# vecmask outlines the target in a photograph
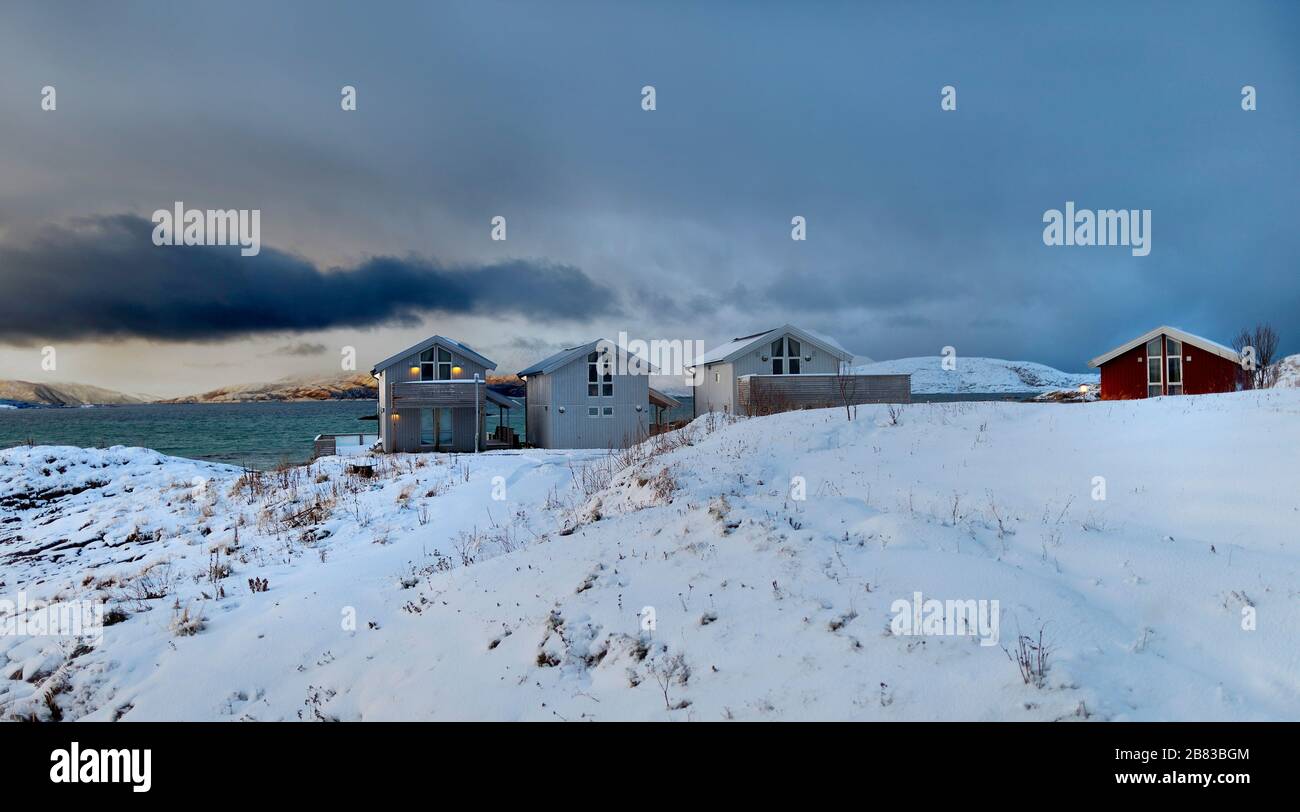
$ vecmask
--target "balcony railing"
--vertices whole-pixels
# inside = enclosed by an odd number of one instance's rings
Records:
[[[463,379],[452,380],[396,382],[392,385],[393,408],[418,408],[473,407],[477,404],[481,406],[485,404],[485,382],[481,380]]]

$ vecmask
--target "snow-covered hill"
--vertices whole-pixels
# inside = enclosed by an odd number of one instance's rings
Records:
[[[353,373],[326,377],[308,378],[287,378],[269,383],[254,383],[223,387],[199,394],[165,401],[171,403],[218,402],[289,401],[305,401],[351,399],[373,399],[377,397],[377,383],[374,377],[366,373]]]
[[[944,369],[942,356],[906,358],[879,362],[856,367],[855,371],[861,374],[911,374],[912,393],[921,394],[991,393],[1017,393],[1075,389],[1082,384],[1096,387],[1100,380],[1098,374],[1066,373],[1046,365],[1030,362],[978,357],[958,357],[954,359],[955,369]]]
[[[1275,386],[1281,388],[1291,388],[1300,387],[1300,353],[1283,358],[1278,365],[1278,376]]]
[[[51,384],[16,380],[0,380],[0,400],[15,403],[63,406],[130,404],[147,402],[148,398],[123,393],[86,384],[68,383]]]
[[[0,716],[51,719],[675,719],[993,719],[997,720],[1294,719],[1300,713],[1300,502],[1300,389],[1075,405],[972,403],[863,407],[852,423],[837,409],[722,422],[710,417],[625,455],[531,451],[382,457],[373,479],[346,472],[340,459],[261,476],[136,449],[15,448],[0,452],[0,598],[23,592],[29,601],[107,598],[114,622],[93,649],[52,638],[0,637]],[[897,624],[917,592],[923,600],[999,601],[997,637],[905,635]],[[1041,632],[1049,651],[1046,673],[1026,681],[1008,653]]]

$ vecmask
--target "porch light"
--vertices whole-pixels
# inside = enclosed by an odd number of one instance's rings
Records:
[[[396,422],[399,418],[399,414],[395,412],[391,414],[391,420]]]
[[[1085,384],[1079,386],[1078,390],[1080,394],[1086,395],[1089,391],[1089,386]]]
[[[804,361],[806,362],[810,362],[812,361],[812,357],[811,353],[804,356]]]
[[[766,354],[762,354],[761,357],[761,361],[766,362],[769,360],[769,356]]]
[[[453,376],[459,376],[463,371],[460,366],[453,366],[451,369]]]
[[[557,410],[558,410],[558,412],[562,414],[565,413],[566,409],[564,406],[559,406]]]
[[[409,370],[411,375],[419,375],[421,372],[421,368],[418,366],[411,366]]]

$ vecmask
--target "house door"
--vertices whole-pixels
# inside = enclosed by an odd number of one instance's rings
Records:
[[[444,450],[452,447],[454,440],[454,427],[451,408],[421,409],[420,430],[420,442],[422,446],[431,446],[438,450]]]

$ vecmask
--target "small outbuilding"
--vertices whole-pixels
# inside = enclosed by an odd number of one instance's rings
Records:
[[[1089,361],[1089,366],[1101,370],[1101,400],[1119,400],[1172,395],[1217,393],[1235,391],[1240,388],[1241,358],[1237,351],[1224,345],[1170,326],[1160,326]]]

